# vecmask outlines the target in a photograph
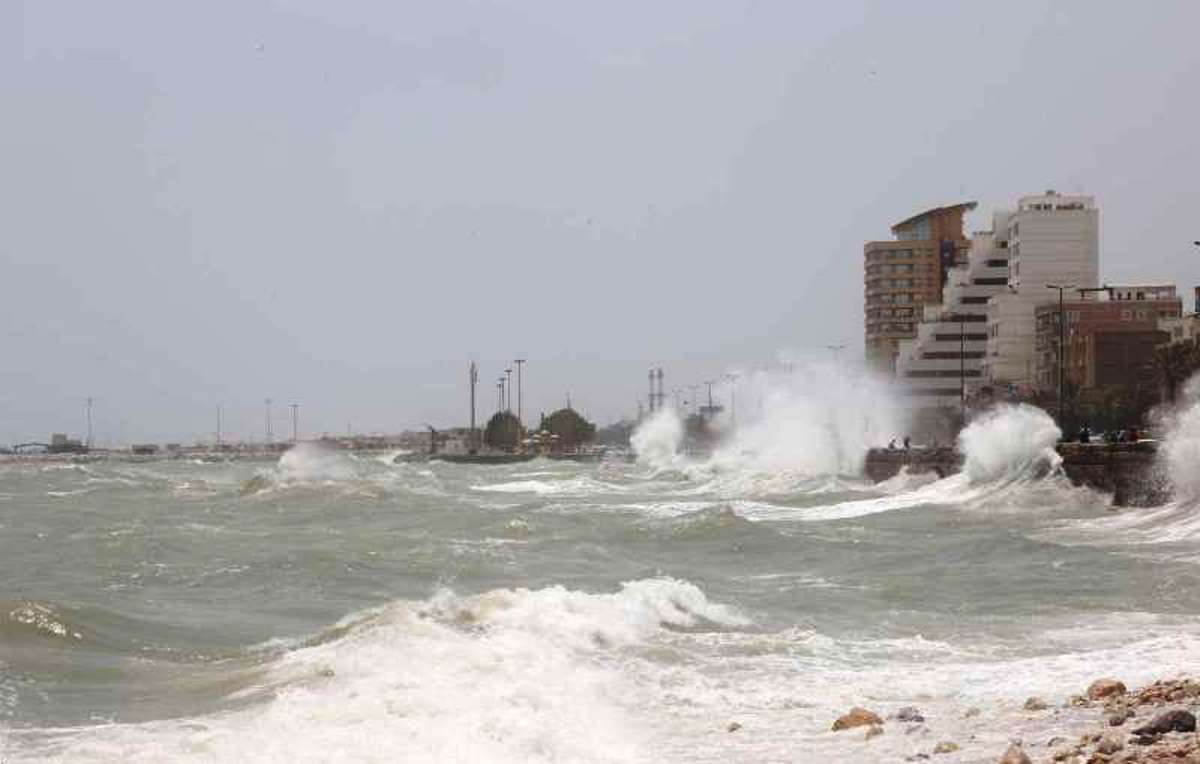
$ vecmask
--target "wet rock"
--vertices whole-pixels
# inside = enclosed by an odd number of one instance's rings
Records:
[[[1028,711],[1038,711],[1047,709],[1049,706],[1043,699],[1036,697],[1030,697],[1025,702],[1023,708]]]
[[[1116,679],[1108,678],[1103,678],[1095,680],[1088,688],[1087,693],[1087,697],[1092,700],[1099,700],[1116,695],[1123,695],[1127,692],[1124,684]]]
[[[1137,735],[1130,740],[1135,744],[1141,746],[1150,746],[1156,743],[1160,739],[1160,735]]]
[[[832,726],[832,731],[839,731],[863,726],[876,725],[882,725],[883,721],[877,714],[862,708],[856,707],[851,709],[848,713],[837,719]]]
[[[727,727],[727,732],[732,733],[742,729],[742,725],[735,721],[730,723]]]
[[[1150,736],[1164,734],[1168,732],[1194,732],[1196,728],[1196,718],[1192,713],[1185,710],[1175,709],[1158,715],[1149,723],[1133,730],[1133,734],[1143,736]]]
[[[952,753],[959,750],[959,746],[954,742],[944,741],[945,742],[940,742],[934,747],[933,752],[935,754],[941,754]]]
[[[930,755],[925,753],[917,753],[906,757],[905,761],[910,762],[921,761],[930,759]]]
[[[925,717],[921,713],[919,709],[913,706],[906,706],[899,709],[895,714],[893,718],[901,722],[916,723],[921,723],[925,721]]]
[[[979,708],[975,707],[972,707],[967,709],[964,713],[963,718],[973,718],[979,716],[981,712]]]
[[[1123,749],[1124,745],[1120,738],[1115,735],[1106,735],[1096,744],[1096,752],[1104,754],[1113,754]]]
[[[1009,747],[998,761],[997,764],[1032,764],[1032,761],[1019,745],[1014,744]]]
[[[869,740],[877,736],[882,735],[884,731],[882,727],[877,725],[873,725],[867,728],[865,735],[864,740]]]

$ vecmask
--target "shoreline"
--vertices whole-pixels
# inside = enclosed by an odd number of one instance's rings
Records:
[[[1057,706],[1039,697],[1029,697],[1021,707],[1025,719],[1043,729],[1035,740],[1013,727],[1012,720],[995,720],[1002,732],[1007,721],[1009,731],[1007,746],[968,760],[1004,764],[1149,764],[1157,762],[1200,764],[1200,736],[1197,732],[1196,716],[1200,711],[1200,680],[1185,676],[1160,680],[1130,691],[1118,678],[1098,678],[1079,694],[1071,695]],[[893,735],[920,735],[930,743],[902,760],[907,762],[960,760],[952,755],[969,746],[978,751],[979,741],[971,734],[968,740],[941,739],[933,737],[920,708],[908,705],[885,717],[865,707],[855,707],[832,723],[831,734],[856,738],[862,746],[887,732]],[[967,710],[962,718],[984,721],[986,715],[975,706]]]

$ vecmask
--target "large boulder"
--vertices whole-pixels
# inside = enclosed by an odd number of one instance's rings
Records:
[[[851,709],[848,713],[837,719],[832,726],[832,731],[839,731],[864,726],[877,725],[881,725],[885,722],[876,714],[863,708],[856,707]]]
[[[1149,723],[1133,730],[1133,734],[1148,737],[1164,734],[1170,732],[1194,732],[1196,728],[1196,718],[1190,711],[1177,709],[1165,712],[1157,716]]]
[[[1087,696],[1090,700],[1100,700],[1115,695],[1123,695],[1127,692],[1124,684],[1116,679],[1108,678],[1102,678],[1095,681],[1088,687]]]

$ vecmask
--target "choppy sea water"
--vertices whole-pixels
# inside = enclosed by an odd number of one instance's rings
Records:
[[[0,472],[0,760],[24,761],[797,762],[896,762],[949,739],[962,747],[939,762],[992,762],[1014,734],[1031,741],[1048,734],[1055,712],[1027,713],[1020,706],[1032,694],[1059,704],[1100,675],[1116,675],[1130,685],[1194,668],[1200,653],[1200,524],[1191,505],[1116,511],[1105,496],[1026,470],[1030,448],[994,442],[1013,434],[1001,426],[979,437],[965,474],[934,482],[904,476],[877,487],[847,476],[756,469],[740,463],[575,464],[542,460],[499,467],[400,463],[299,448],[274,465],[182,462],[8,463]],[[909,734],[895,721],[869,742],[860,731],[832,733],[831,722],[855,704],[886,714],[915,704],[928,720]]]

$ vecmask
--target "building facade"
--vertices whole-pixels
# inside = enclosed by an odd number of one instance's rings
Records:
[[[1060,336],[1064,337],[1066,350],[1063,356],[1064,379],[1082,392],[1112,386],[1135,386],[1144,383],[1157,346],[1170,340],[1171,333],[1160,328],[1182,318],[1182,303],[1174,286],[1164,285],[1108,287],[1109,291],[1064,302],[1062,308],[1066,316],[1066,328],[1060,335],[1059,303],[1047,302],[1037,307],[1035,316],[1036,332],[1035,347],[1036,361],[1035,386],[1039,391],[1050,392],[1057,390]]]
[[[1067,196],[1048,191],[1042,195],[1021,197],[1015,210],[1007,214],[1008,281],[1006,290],[990,299],[988,307],[987,331],[988,337],[982,375],[989,385],[1029,390],[1036,384],[1036,308],[1056,294],[1046,288],[1052,285],[1066,285],[1072,288],[1096,288],[1099,280],[1099,212],[1091,196]]]
[[[925,306],[923,320],[917,327],[915,339],[901,341],[897,364],[897,375],[903,382],[914,408],[956,408],[962,405],[969,389],[979,382],[987,346],[987,311],[989,298],[1007,289],[1008,271],[1007,246],[1004,236],[1007,218],[1001,213],[994,220],[994,230],[973,233],[966,263],[949,271],[942,302]],[[998,228],[1002,232],[999,240],[995,232]]]
[[[894,373],[901,341],[914,339],[925,305],[940,303],[948,271],[965,260],[970,243],[963,234],[963,216],[976,207],[976,202],[966,202],[925,211],[892,226],[894,240],[867,242],[864,246],[864,272],[865,346],[868,363],[877,369]]]

